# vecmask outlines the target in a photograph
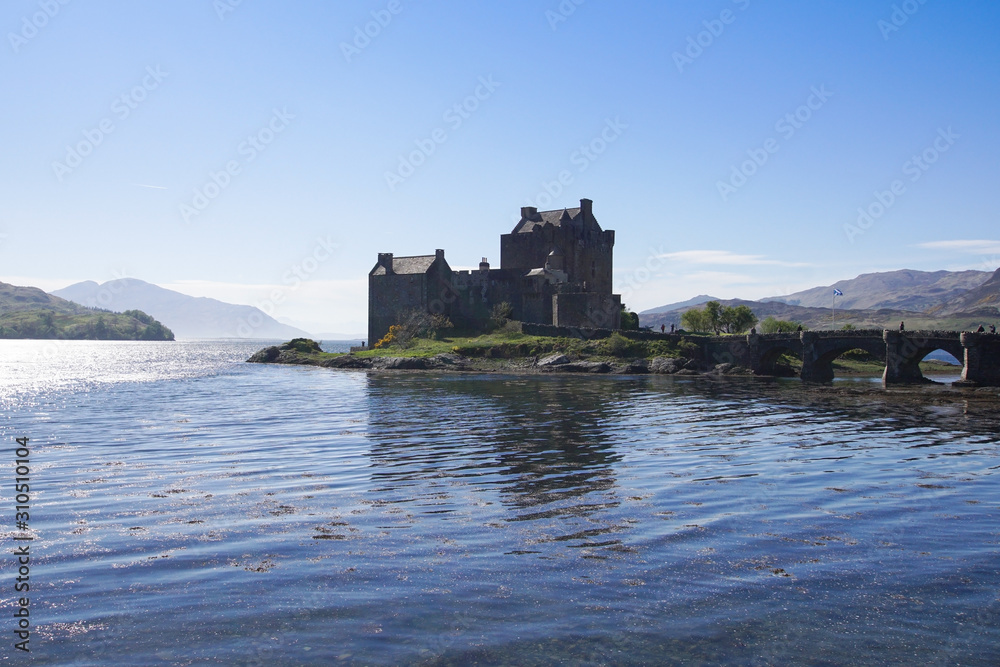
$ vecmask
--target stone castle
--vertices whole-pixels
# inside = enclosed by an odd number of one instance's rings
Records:
[[[403,323],[413,310],[446,316],[460,329],[482,329],[489,323],[492,307],[505,302],[512,307],[512,319],[524,322],[570,327],[620,329],[621,297],[612,293],[612,262],[615,231],[602,229],[593,214],[591,199],[581,199],[579,208],[539,211],[534,207],[522,207],[520,220],[511,233],[501,235],[500,269],[491,268],[485,256],[477,270],[456,271],[451,269],[440,249],[433,255],[396,257],[391,253],[379,253],[377,263],[369,274],[368,340],[372,345],[387,333],[391,325]]]

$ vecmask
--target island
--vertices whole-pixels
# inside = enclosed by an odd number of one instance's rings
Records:
[[[154,318],[139,310],[130,310],[120,313],[94,308],[88,308],[46,293],[38,288],[12,285],[0,282],[0,339],[122,340],[174,341],[174,333]]]

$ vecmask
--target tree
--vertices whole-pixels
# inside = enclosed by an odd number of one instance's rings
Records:
[[[705,304],[705,309],[690,309],[682,315],[681,324],[687,330],[698,332],[708,332],[719,334],[723,332],[733,334],[745,332],[759,321],[750,308],[744,304],[735,307],[723,306],[717,301],[710,301]]]
[[[504,326],[511,318],[513,314],[513,308],[509,302],[504,301],[493,306],[490,313],[490,322],[493,327],[494,328],[498,329]]]
[[[760,332],[765,334],[778,333],[790,333],[798,331],[802,326],[800,322],[794,321],[777,320],[773,316],[769,316],[760,323]]]
[[[681,319],[681,324],[684,329],[694,332],[707,332],[711,330],[704,311],[696,308],[692,308],[683,313]]]
[[[705,304],[704,312],[705,314],[705,323],[710,330],[717,334],[721,333],[722,323],[721,321],[723,308],[719,301],[710,301]]]
[[[747,305],[741,305],[733,307],[726,307],[722,309],[719,315],[719,325],[728,333],[733,334],[744,333],[758,323],[758,319]]]
[[[621,310],[621,324],[620,326],[621,330],[639,330],[639,317],[637,313],[631,312],[623,303]]]

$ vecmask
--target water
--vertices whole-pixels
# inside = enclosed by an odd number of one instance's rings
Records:
[[[1000,443],[996,394],[965,394],[941,387],[884,391],[863,382],[808,388],[797,381],[721,381],[702,378],[373,374],[241,363],[260,343],[62,343],[0,341],[0,432],[12,476],[14,436],[30,437],[32,481],[31,662],[35,664],[735,664],[996,664],[1000,659],[1000,574],[998,566]],[[12,479],[0,481],[5,552],[14,542]],[[0,661],[24,661],[13,645],[14,618],[3,614]],[[14,609],[12,556],[4,554],[0,582],[3,609]]]

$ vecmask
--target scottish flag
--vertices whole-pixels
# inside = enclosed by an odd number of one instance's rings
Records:
[[[843,296],[843,294],[841,290],[835,288],[834,291],[834,295],[837,296]]]

